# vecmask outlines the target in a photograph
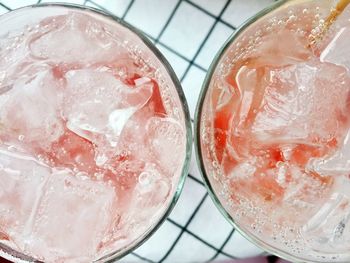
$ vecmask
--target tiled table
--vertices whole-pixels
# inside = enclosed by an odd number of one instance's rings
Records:
[[[71,3],[80,4],[105,10],[123,19],[143,31],[155,44],[170,62],[182,84],[189,105],[192,119],[194,116],[194,112],[201,86],[207,70],[216,53],[226,40],[242,22],[275,0],[147,0],[66,0]],[[125,257],[122,261],[127,262],[191,262],[222,261],[253,256],[263,252],[243,238],[223,217],[215,207],[204,187],[193,154],[189,178],[187,180],[182,194],[174,210],[158,231],[143,245],[133,253]],[[42,0],[0,0],[0,14],[4,13],[11,9],[40,2],[49,2]]]

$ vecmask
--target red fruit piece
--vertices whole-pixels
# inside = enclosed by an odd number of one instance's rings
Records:
[[[323,155],[322,152],[319,147],[311,146],[312,145],[299,144],[293,149],[291,157],[291,162],[292,162],[296,164],[300,167],[305,167],[308,162],[310,159],[311,158],[315,158],[320,157]]]
[[[155,115],[159,116],[161,117],[166,115],[167,113],[162,101],[162,99],[159,88],[158,83],[154,80],[152,79],[151,81],[153,85],[153,92],[151,97],[148,103],[146,104],[154,110]]]
[[[214,134],[215,147],[216,155],[217,160],[221,163],[226,146],[227,139],[227,135],[226,131],[219,129],[215,129]]]
[[[93,144],[89,141],[68,130],[66,130],[64,135],[60,137],[57,142],[53,143],[51,151],[47,154],[49,159],[53,161],[55,166],[63,166],[71,168],[77,168],[81,171],[88,172],[94,171],[95,165],[95,159],[94,161],[95,153],[95,149]]]

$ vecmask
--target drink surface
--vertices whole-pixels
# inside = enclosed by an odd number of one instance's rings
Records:
[[[242,231],[255,238],[259,244],[301,260],[323,262],[350,262],[350,108],[350,7],[346,8],[321,40],[310,47],[309,40],[318,33],[330,11],[332,1],[289,1],[243,30],[230,45],[219,61],[213,73],[201,112],[200,135],[202,154],[205,169],[212,187],[222,205]]]
[[[180,98],[167,70],[156,56],[136,34],[107,17],[90,11],[56,6],[17,10],[0,17],[0,231],[0,248],[10,249],[44,262],[90,262],[108,254],[124,250],[140,239],[157,224],[168,208],[177,190],[186,154],[186,131],[185,118]]]

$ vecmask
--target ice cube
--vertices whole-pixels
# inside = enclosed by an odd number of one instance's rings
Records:
[[[111,219],[111,215],[116,203],[116,196],[114,188],[104,183],[92,181],[86,177],[75,176],[70,169],[58,170],[53,170],[24,153],[15,152],[0,148],[0,205],[1,229],[9,238],[12,247],[16,246],[22,250],[30,251],[45,261],[53,261],[67,257],[77,257],[73,259],[69,258],[66,262],[83,262],[90,261],[96,252]]]
[[[48,59],[55,63],[94,63],[111,61],[120,56],[120,42],[108,32],[103,24],[89,15],[81,14],[75,12],[64,16],[52,17],[41,22],[41,28],[45,29],[37,35],[33,36],[29,45],[32,56],[42,59]]]
[[[74,174],[70,169],[53,169],[52,173],[45,187],[45,191],[39,206],[30,242],[27,245],[27,250],[31,250],[34,255],[42,255],[46,262],[53,262],[58,260],[68,262],[82,262],[93,261],[95,255],[111,221],[116,202],[116,194],[114,188],[103,182],[93,181],[86,177],[81,177]]]
[[[311,144],[318,143],[322,144],[343,133],[341,127],[344,125],[339,115],[346,114],[347,105],[346,100],[350,85],[350,81],[345,69],[341,67],[326,63],[320,63],[316,61],[312,61],[295,65],[279,69],[274,69],[270,71],[265,79],[269,80],[266,87],[263,101],[258,111],[252,126],[252,132],[261,143],[298,143]],[[333,76],[337,76],[336,81]]]
[[[23,250],[31,232],[38,207],[47,179],[51,173],[50,168],[23,153],[10,151],[1,146],[0,151],[0,213],[1,229],[10,237],[8,238]]]
[[[212,99],[214,106],[215,104],[215,110],[220,110],[228,104],[231,100],[234,95],[234,91],[231,87],[226,81],[219,79],[218,78],[216,85],[217,85],[217,89],[213,89],[212,92],[211,97],[212,95],[211,101]]]
[[[13,140],[16,140],[21,137],[24,143],[32,143],[44,149],[48,149],[52,142],[57,140],[63,133],[63,125],[60,118],[59,109],[61,98],[59,84],[49,70],[41,70],[43,69],[34,67],[28,70],[32,73],[18,78],[13,85],[12,89],[0,96],[0,100],[3,102],[0,114],[0,122],[4,130],[1,136],[6,136]],[[35,74],[34,78],[31,74]]]
[[[123,162],[119,168],[124,168],[124,163],[126,160],[128,164],[130,160],[133,162],[136,160],[140,162],[148,161],[153,158],[150,154],[150,148],[147,143],[147,132],[146,128],[149,120],[154,117],[154,113],[147,107],[143,107],[143,108],[137,111],[129,120],[126,124],[120,136],[117,147],[118,153],[122,158]],[[136,165],[137,168],[141,165]],[[110,164],[114,166],[116,164]],[[127,170],[130,170],[129,166]]]
[[[328,156],[311,160],[308,165],[309,169],[314,171],[322,175],[330,175],[337,176],[346,175],[350,174],[350,132],[349,130],[343,142],[335,152]]]
[[[5,77],[17,73],[16,69],[19,68],[24,61],[27,55],[26,44],[27,43],[25,39],[26,35],[21,32],[16,31],[12,32],[8,32],[5,34],[0,36],[0,72],[2,71],[6,72]],[[0,78],[0,87],[1,85],[1,76]]]
[[[324,62],[329,62],[337,65],[344,66],[349,72],[350,68],[350,59],[349,55],[350,51],[350,28],[348,28],[344,27],[339,30],[332,40],[328,45],[323,51],[320,57],[321,61]]]
[[[117,146],[119,138],[125,125],[134,113],[145,105],[152,95],[153,85],[149,80],[138,87],[132,87],[125,84],[118,80],[112,75],[106,72],[99,72],[92,70],[78,70],[76,71],[70,71],[66,74],[67,82],[68,96],[65,105],[64,115],[68,121],[67,126],[70,130],[82,137],[96,144],[100,150],[100,155],[104,151]]]
[[[134,227],[140,226],[144,220],[148,220],[148,221],[152,218],[157,217],[159,212],[164,211],[159,207],[166,205],[167,198],[170,192],[172,186],[169,178],[162,173],[161,169],[152,163],[148,163],[143,170],[138,176],[138,181],[134,189],[131,194],[130,200],[130,204],[128,208],[128,211],[123,218],[128,222],[125,227]],[[138,229],[134,229],[134,231],[139,231]]]
[[[147,131],[146,137],[150,148],[150,153],[154,159],[153,161],[159,164],[164,170],[173,175],[176,170],[182,165],[183,159],[182,159],[185,155],[185,146],[183,128],[180,123],[176,122],[174,119],[166,118],[155,117],[150,119],[149,119],[146,127]],[[171,154],[168,152],[171,151]]]
[[[114,110],[109,114],[108,121],[109,126],[112,130],[114,134],[119,137],[126,123],[135,112],[136,112],[137,108],[138,107],[128,107],[130,108],[120,109],[116,109]]]
[[[155,166],[151,164],[146,164],[145,169],[139,174],[138,181],[133,194],[137,201],[139,208],[145,209],[145,208],[157,206],[162,203],[166,201],[166,197],[168,196],[171,187],[169,179],[165,175],[161,173],[160,169]]]
[[[338,253],[344,253],[349,251],[350,247],[350,237],[349,239],[350,231],[350,200],[348,195],[335,192],[325,204],[319,208],[318,212],[305,224],[302,230],[302,234],[312,248],[316,250],[331,253],[337,252]]]
[[[324,199],[329,195],[329,192],[333,182],[331,178],[327,177],[322,177],[318,175],[311,172],[305,172],[305,168],[297,164],[293,163],[284,163],[283,165],[286,169],[285,173],[286,177],[285,183],[281,183],[285,190],[283,201],[286,204],[291,206],[299,210],[303,208],[303,216],[298,219],[304,218],[309,216],[320,203],[323,204]]]
[[[257,68],[261,66],[272,66],[277,67],[282,66],[291,65],[297,62],[307,61],[312,55],[311,51],[307,47],[308,43],[306,38],[297,34],[289,29],[282,29],[277,31],[272,34],[269,34],[261,38],[261,45],[259,45],[258,52],[252,62],[254,63],[254,68]]]
[[[172,184],[168,177],[163,174],[161,169],[156,165],[148,162],[139,172],[136,177],[135,185],[130,188],[131,185],[123,190],[121,188],[122,195],[119,200],[118,204],[121,206],[119,211],[123,210],[123,213],[115,218],[114,222],[109,229],[109,232],[104,240],[105,244],[102,248],[104,252],[108,251],[112,252],[114,247],[122,247],[127,245],[131,242],[145,233],[145,231],[149,230],[150,225],[144,222],[148,222],[154,223],[156,218],[159,218],[160,214],[164,212],[163,208],[168,205],[170,191],[172,190]]]
[[[229,175],[227,176],[230,178],[235,180],[236,179],[247,179],[253,177],[257,169],[256,168],[256,160],[249,160],[238,164],[231,170]]]

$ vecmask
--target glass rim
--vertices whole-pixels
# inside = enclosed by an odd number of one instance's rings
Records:
[[[204,101],[212,79],[212,77],[219,63],[231,46],[234,41],[250,26],[261,18],[288,3],[293,2],[290,0],[279,0],[251,17],[240,25],[228,38],[216,54],[209,68],[202,85],[198,101],[196,106],[194,122],[194,144],[196,159],[203,181],[208,193],[216,207],[227,221],[246,239],[258,247],[269,253],[289,261],[297,263],[323,263],[326,261],[311,261],[304,258],[298,257],[287,252],[278,249],[266,243],[261,239],[245,231],[226,210],[215,192],[210,182],[209,177],[206,171],[202,154],[201,140],[200,138],[201,120]]]
[[[71,9],[75,9],[92,12],[112,20],[114,22],[131,31],[156,57],[163,66],[164,66],[165,70],[174,86],[180,102],[184,121],[186,141],[186,145],[185,154],[179,179],[177,185],[169,203],[160,217],[156,220],[155,224],[130,244],[124,247],[119,251],[112,252],[93,261],[94,262],[100,262],[111,263],[124,257],[139,247],[149,239],[160,227],[168,217],[174,208],[180,196],[184,186],[185,181],[187,177],[190,165],[192,150],[193,137],[192,133],[191,118],[186,98],[183,91],[182,86],[179,80],[170,64],[164,56],[159,50],[147,37],[143,32],[115,15],[107,10],[98,9],[94,7],[70,3],[54,2],[48,2],[20,7],[0,15],[0,19],[11,13],[26,9],[48,7],[61,7]],[[8,255],[13,259],[17,259],[21,262],[28,262],[24,259],[21,259],[17,253],[12,254],[10,251],[17,252],[11,248],[5,252],[0,246],[0,251],[3,250],[5,255],[0,254],[2,256]],[[21,253],[21,255],[27,257],[27,255]]]

